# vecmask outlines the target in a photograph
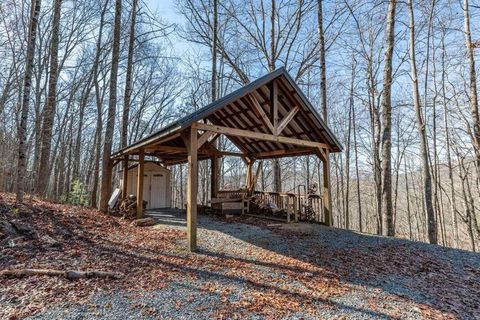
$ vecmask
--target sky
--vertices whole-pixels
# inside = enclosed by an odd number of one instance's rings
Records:
[[[144,0],[149,7],[152,12],[156,12],[166,23],[171,24],[173,23],[182,26],[184,22],[183,16],[178,13],[175,7],[177,1],[173,0]],[[189,44],[185,41],[179,38],[180,37],[175,37],[175,41],[172,43],[174,52],[178,56],[183,56],[185,52],[189,49]]]
[[[152,11],[156,11],[164,18],[169,20],[169,22],[173,22],[177,19],[182,17],[181,16],[177,14],[176,9],[174,8],[176,1],[168,0],[145,0],[145,1]]]

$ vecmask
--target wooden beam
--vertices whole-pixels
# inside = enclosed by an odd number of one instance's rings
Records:
[[[217,133],[211,132],[204,132],[198,139],[198,144],[197,148],[199,149],[200,148],[207,142],[209,138],[213,136],[218,135]]]
[[[140,148],[139,153],[139,163],[137,169],[137,213],[136,218],[138,219],[142,218],[143,214],[143,193],[144,171],[144,150]]]
[[[254,108],[253,109],[255,113],[269,129],[271,133],[275,134],[275,129],[274,125],[270,122],[269,118],[260,104],[256,98],[253,94],[249,94],[248,97],[250,100]]]
[[[295,106],[282,120],[278,126],[277,129],[277,135],[279,135],[285,128],[293,118],[299,110],[299,106]]]
[[[317,151],[318,151],[318,155],[322,161],[327,161],[328,157],[326,153],[326,151],[329,149],[327,148],[324,150],[323,148],[319,147]]]
[[[159,152],[168,153],[174,155],[180,154],[182,153],[187,154],[188,152],[188,148],[184,147],[168,146],[156,146],[155,149],[149,149],[151,153],[152,152]],[[209,154],[216,150],[217,149],[209,145],[205,145],[203,149],[199,147],[198,153],[201,154]]]
[[[312,141],[273,135],[245,130],[226,127],[214,125],[199,123],[193,123],[192,128],[208,131],[212,131],[229,136],[236,136],[259,140],[269,141],[300,146],[316,148],[330,148],[327,144]]]
[[[197,153],[198,145],[196,128],[192,127],[188,138],[188,171],[187,194],[187,232],[188,248],[191,252],[195,252],[197,248],[197,204],[198,182],[198,172]]]
[[[255,154],[255,158],[258,159],[262,159],[277,158],[291,156],[299,155],[312,154],[319,152],[317,148],[307,147],[300,147],[298,148],[294,148],[281,150],[277,150],[265,152],[263,152]]]
[[[171,146],[167,146],[157,145],[148,148],[149,152],[156,152],[175,153],[185,153],[187,152],[187,148],[181,147]]]
[[[128,195],[127,193],[128,183],[128,174],[129,160],[128,162],[129,156],[127,155],[124,156],[123,170],[122,189],[122,199],[126,199]]]
[[[158,137],[153,137],[140,143],[136,144],[134,144],[114,154],[111,158],[114,159],[120,159],[126,154],[131,154],[135,153],[136,150],[144,149],[149,145],[157,145],[176,138],[180,136],[180,133],[176,133],[171,135],[167,135],[163,137],[157,138]]]
[[[239,152],[223,151],[219,151],[218,154],[224,156],[240,157],[244,157],[245,156],[244,154]]]

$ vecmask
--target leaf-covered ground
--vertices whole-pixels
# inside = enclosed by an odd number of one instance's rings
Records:
[[[77,319],[89,318],[108,319],[172,319],[235,318],[276,319],[280,318],[311,319],[480,319],[480,254],[414,242],[365,235],[318,225],[296,224],[285,225],[252,219],[224,220],[216,217],[201,216],[199,220],[199,253],[186,252],[184,215],[178,212],[156,213],[159,225],[143,228],[131,226],[128,221],[105,215],[93,209],[37,201],[15,208],[11,194],[0,194],[0,221],[13,220],[30,224],[34,235],[6,238],[0,233],[0,270],[15,268],[46,268],[66,270],[96,270],[120,272],[126,274],[122,280],[86,279],[74,281],[56,277],[38,276],[16,279],[0,279],[0,318]]]

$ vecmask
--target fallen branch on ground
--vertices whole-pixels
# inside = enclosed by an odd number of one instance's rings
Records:
[[[68,279],[73,280],[84,278],[106,278],[119,279],[123,277],[124,275],[120,273],[113,272],[97,271],[79,271],[71,270],[65,271],[49,269],[12,269],[0,271],[0,278],[4,277],[13,278],[20,278],[22,277],[39,275],[54,276],[64,277]]]

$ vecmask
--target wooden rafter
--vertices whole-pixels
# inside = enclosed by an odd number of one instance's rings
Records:
[[[262,107],[256,98],[253,94],[249,94],[248,97],[250,100],[254,109],[254,111],[256,114],[269,129],[271,133],[275,134],[275,129],[274,125],[273,125]]]
[[[279,134],[278,129],[278,114],[279,116],[278,89],[277,82],[275,79],[272,81],[271,88],[270,96],[271,106],[271,110],[272,122],[274,130],[272,131],[274,135],[278,135]]]

